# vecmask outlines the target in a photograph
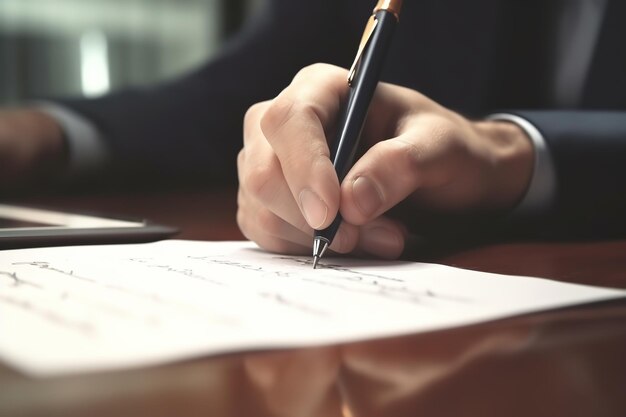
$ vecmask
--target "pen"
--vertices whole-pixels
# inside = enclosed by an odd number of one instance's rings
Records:
[[[402,0],[379,0],[376,5],[368,21],[359,46],[356,57],[349,71],[348,80],[349,94],[332,152],[333,162],[340,184],[351,167],[360,139],[361,133],[372,97],[379,80],[387,50],[390,44],[394,30],[398,22]],[[313,268],[315,269],[319,261],[332,241],[342,220],[339,212],[332,223],[325,229],[315,231],[313,245]]]

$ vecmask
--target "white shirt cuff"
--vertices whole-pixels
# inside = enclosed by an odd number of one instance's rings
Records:
[[[525,216],[547,211],[552,205],[555,196],[557,184],[552,159],[548,148],[542,135],[536,127],[527,120],[516,115],[504,113],[497,113],[487,117],[488,120],[495,120],[508,121],[516,124],[523,129],[530,139],[534,148],[534,168],[530,183],[523,198],[511,214],[516,215]]]
[[[81,115],[71,110],[52,102],[35,102],[36,107],[57,121],[63,130],[67,141],[68,151],[68,175],[70,179],[74,178],[100,170],[105,164],[108,158],[108,152],[101,134],[93,124],[93,123]]]

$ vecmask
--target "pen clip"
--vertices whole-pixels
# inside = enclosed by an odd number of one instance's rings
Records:
[[[365,49],[378,23],[376,16],[377,11],[383,10],[392,13],[398,21],[401,7],[402,7],[402,0],[378,0],[372,14],[368,20],[354,61],[350,69],[347,80],[350,87],[356,74],[357,67]]]
[[[377,25],[378,21],[373,13],[368,20],[363,34],[361,40],[355,59],[351,67],[349,72],[347,80],[350,87],[356,73],[356,69],[366,47]]]

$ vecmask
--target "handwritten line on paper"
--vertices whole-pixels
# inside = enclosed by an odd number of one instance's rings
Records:
[[[452,301],[465,302],[469,301],[466,297],[440,295],[428,288],[412,289],[405,285],[405,280],[390,276],[381,274],[358,271],[336,264],[320,264],[319,269],[325,269],[340,273],[329,276],[322,273],[309,275],[309,278],[301,278],[305,281],[346,291],[352,294],[361,293],[375,295],[385,298],[414,303],[421,303],[427,298]],[[300,276],[302,272],[301,266],[312,270],[312,261],[308,258],[280,256],[271,257],[279,262],[284,262],[284,265],[298,265],[297,269],[293,271],[285,270],[268,270],[258,266],[245,264],[240,261],[213,259],[206,257],[188,257],[191,259],[238,268],[248,271],[253,271],[280,278],[290,278]],[[349,284],[343,284],[346,280]]]
[[[246,349],[304,346],[375,338],[454,327],[539,310],[626,296],[625,291],[561,283],[542,279],[489,274],[430,264],[342,259],[327,259],[323,269],[312,270],[309,257],[295,257],[265,253],[248,242],[214,242],[165,241],[151,244],[46,248],[3,251],[0,262],[0,358],[29,374],[41,376],[146,365],[210,354]]]

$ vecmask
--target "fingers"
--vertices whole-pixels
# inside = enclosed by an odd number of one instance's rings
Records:
[[[404,200],[411,206],[458,213],[465,210],[509,208],[523,195],[532,167],[532,147],[521,129],[504,124],[472,122],[430,100],[414,90],[382,83],[377,87],[363,131],[362,148],[367,149],[354,165],[340,186],[330,158],[328,135],[333,131],[347,94],[346,71],[336,67],[319,64],[303,69],[276,99],[253,107],[246,116],[244,148],[239,155],[240,200],[239,223],[245,235],[270,250],[291,253],[309,252],[313,229],[322,229],[330,224],[339,209],[344,220],[331,246],[336,252],[363,252],[386,258],[396,258],[402,253],[407,233],[401,224],[384,217],[384,213]]]
[[[262,132],[275,154],[287,184],[295,201],[311,229],[322,229],[331,223],[339,208],[340,196],[340,186],[330,156],[329,147],[327,143],[327,132],[335,122],[342,102],[347,92],[346,71],[337,67],[321,64],[308,67],[299,72],[292,82],[269,106],[260,121]]]
[[[287,183],[279,160],[260,128],[260,121],[271,102],[264,102],[251,107],[244,119],[244,147],[239,153],[237,162],[239,181],[238,208],[237,219],[240,228],[246,237],[254,241],[267,250],[284,253],[311,253],[313,230],[304,217]],[[342,225],[330,249],[339,253],[351,252],[358,243],[358,231],[354,226]]]
[[[410,195],[445,186],[457,168],[454,163],[462,159],[463,147],[453,137],[447,127],[442,127],[446,122],[424,122],[409,127],[397,137],[381,141],[372,146],[355,164],[342,184],[342,214],[350,223],[363,224],[379,216],[405,199]]]
[[[238,195],[238,202],[237,221],[240,229],[246,238],[255,242],[261,247],[271,252],[293,254],[308,254],[311,250],[311,234],[307,234],[293,226],[278,216],[249,196],[240,188]]]
[[[359,227],[359,238],[357,250],[380,258],[389,259],[397,259],[402,253],[404,249],[407,232],[403,225],[397,221],[383,217],[380,217],[368,223]]]
[[[240,228],[245,237],[255,242],[261,247],[269,251],[280,253],[310,255],[312,247],[312,232],[304,232],[278,216],[267,208],[258,200],[249,195],[240,187],[238,195],[238,202],[237,221]],[[356,227],[348,224],[342,224],[330,248],[331,252],[342,253],[348,253],[353,251],[357,245],[360,233]]]
[[[457,114],[437,106],[421,104],[406,113],[404,122],[400,122],[396,137],[381,140],[370,148],[355,164],[342,183],[342,216],[352,224],[362,225],[376,218],[409,197],[412,204],[446,213],[468,213],[479,210],[495,210],[511,208],[521,197],[528,183],[532,166],[532,149],[528,139],[518,127],[507,124],[489,122],[473,123]]]
[[[244,147],[238,157],[238,169],[240,184],[238,222],[244,235],[268,250],[290,253],[310,253],[313,230],[326,227],[334,218],[340,206],[340,188],[335,171],[330,159],[327,136],[334,126],[347,92],[346,70],[326,65],[315,65],[301,71],[289,86],[274,100],[253,106],[246,115],[244,123]],[[386,220],[377,220],[360,229],[349,222],[343,222],[330,247],[334,252],[345,253],[357,250],[387,258],[398,257],[403,247],[403,235],[400,227]],[[379,116],[370,123],[368,134],[373,137],[388,129],[390,115],[396,114],[400,105],[383,91],[373,105]]]
[[[269,210],[257,200],[248,196],[240,187],[238,197],[238,203],[237,222],[245,237],[255,242],[261,247],[271,252],[291,254],[310,255],[312,242],[311,233],[306,233],[287,222]],[[359,227],[343,222],[330,248],[331,252],[342,253],[362,253],[388,259],[397,259],[403,251],[406,232],[402,225],[395,221],[381,217],[363,226]]]
[[[244,147],[239,153],[237,163],[240,186],[238,194],[238,211],[237,218],[239,226],[245,236],[270,251],[288,253],[303,253],[305,245],[310,245],[313,230],[308,226],[292,196],[281,170],[279,161],[261,131],[259,125],[259,121],[270,102],[265,102],[251,106],[244,119]]]
[[[417,153],[416,149],[406,141],[400,140],[388,140],[379,143],[370,148],[356,164],[348,174],[342,186],[343,200],[341,211],[343,218],[355,224],[363,224],[377,217],[404,199],[420,186],[420,176]]]
[[[248,195],[257,200],[265,208],[310,236],[312,236],[313,230],[306,222],[288,187],[285,177],[282,172],[281,165],[272,148],[261,131],[259,123],[266,109],[270,106],[270,102],[264,102],[251,107],[247,113],[244,122],[244,147],[238,158],[238,171],[240,182],[240,188],[243,188]]]

